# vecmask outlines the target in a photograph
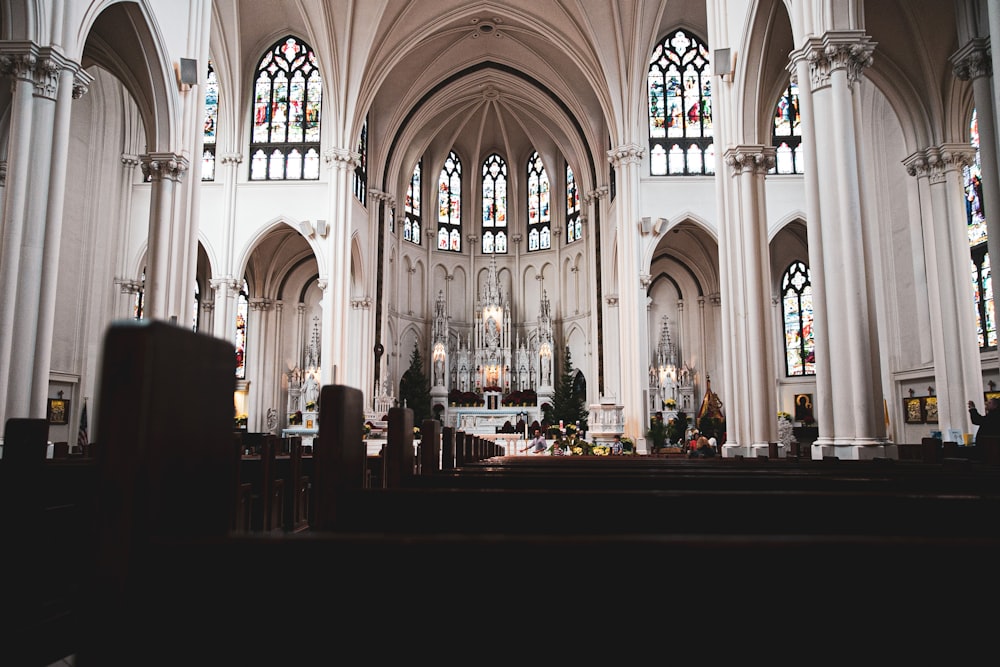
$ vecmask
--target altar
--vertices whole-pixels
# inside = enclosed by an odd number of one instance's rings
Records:
[[[318,428],[309,428],[302,426],[289,426],[281,431],[281,437],[285,438],[290,437],[297,436],[301,438],[302,447],[314,445],[313,441],[318,434]]]
[[[451,424],[456,430],[478,435],[495,434],[507,422],[516,427],[519,420],[523,419],[526,425],[541,418],[540,411],[537,407],[512,406],[493,409],[485,407],[450,408],[448,416]]]

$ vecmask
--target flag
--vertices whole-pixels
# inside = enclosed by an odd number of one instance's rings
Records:
[[[86,401],[81,411],[77,442],[77,446],[82,449],[89,444],[88,428],[87,409]]]

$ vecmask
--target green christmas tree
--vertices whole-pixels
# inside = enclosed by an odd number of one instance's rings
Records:
[[[413,413],[413,426],[420,426],[425,419],[431,418],[429,381],[424,373],[421,355],[415,344],[411,355],[409,368],[404,373],[400,382],[400,397],[401,405],[411,409]]]
[[[581,430],[586,430],[586,423],[589,413],[586,404],[585,392],[577,390],[576,384],[577,374],[573,366],[570,350],[567,346],[565,354],[565,360],[562,374],[553,394],[552,403],[548,410],[543,411],[545,418],[550,424],[557,425],[561,419],[564,424],[575,424],[579,422]]]

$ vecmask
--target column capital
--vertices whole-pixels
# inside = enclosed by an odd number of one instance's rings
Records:
[[[179,182],[187,171],[189,165],[186,156],[167,152],[153,152],[140,157],[144,176],[149,177],[153,180],[160,180],[167,179]]]
[[[265,297],[253,297],[248,300],[248,304],[251,311],[267,311],[271,309],[272,301]]]
[[[120,278],[116,277],[114,280],[114,284],[118,286],[121,293],[124,294],[136,294],[143,289],[143,282],[127,278]]]
[[[520,244],[523,240],[523,236],[520,234],[516,233],[511,235],[511,241],[516,245]]]
[[[648,289],[651,283],[652,279],[651,275],[643,273],[644,274],[640,274],[639,279],[640,286],[644,289]]]
[[[328,166],[335,167],[345,170],[354,170],[360,163],[361,154],[348,149],[336,148],[332,148],[324,152],[324,159]]]
[[[863,69],[870,66],[873,61],[872,53],[877,45],[864,31],[856,30],[829,31],[821,37],[808,39],[802,47],[790,53],[789,58],[794,63],[803,58],[809,62],[812,87],[814,91],[829,85],[829,77],[834,70],[846,69],[849,83],[854,83],[859,79]]]
[[[758,174],[765,174],[775,166],[776,152],[773,147],[760,145],[738,145],[725,151],[724,156],[725,163],[731,170],[734,177],[746,171]]]
[[[373,299],[367,296],[362,298],[356,298],[351,300],[351,307],[354,309],[367,309],[371,307]]]
[[[136,155],[124,153],[120,157],[120,161],[125,168],[129,170],[133,169],[140,164],[140,157]]]
[[[224,165],[240,165],[243,161],[243,154],[238,152],[228,152],[220,155],[219,158],[220,163]]]
[[[589,205],[609,195],[609,189],[607,186],[603,186],[590,191],[584,195],[584,200],[587,205]]]
[[[222,278],[214,278],[209,280],[210,287],[214,290],[228,290],[234,292],[238,292],[240,288],[240,283],[231,277],[224,277]]]
[[[974,38],[967,43],[954,54],[949,59],[953,66],[953,72],[958,79],[966,81],[982,77],[992,76],[992,62],[989,50],[989,40],[982,38]]]
[[[632,163],[640,163],[645,153],[645,148],[637,144],[624,144],[607,151],[607,155],[609,162],[616,167]]]
[[[618,294],[610,294],[605,297],[606,304],[610,307],[617,307],[619,300]]]
[[[962,143],[948,143],[915,152],[902,161],[909,175],[918,178],[928,178],[932,184],[944,182],[949,171],[956,171],[973,164],[975,157],[975,150],[971,145]]]

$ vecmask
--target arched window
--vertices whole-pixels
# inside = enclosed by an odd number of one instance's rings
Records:
[[[250,170],[250,180],[317,180],[319,176],[320,154],[320,117],[322,82],[314,52],[308,45],[292,35],[275,43],[258,62],[254,91]]]
[[[783,317],[785,341],[786,375],[793,376],[815,375],[815,345],[813,331],[813,308],[811,284],[808,268],[804,262],[795,261],[784,272],[782,282]]]
[[[711,101],[711,74],[708,48],[700,39],[681,29],[667,35],[653,50],[647,77],[649,115],[650,175],[698,175],[715,173],[715,163]]]
[[[790,82],[778,101],[774,111],[772,129],[772,144],[776,150],[776,165],[768,173],[785,174],[803,174],[803,157],[801,153],[801,134],[799,104],[797,86],[794,82]]]
[[[970,143],[976,150],[974,163],[964,168],[964,178],[969,242],[971,251],[971,275],[976,308],[977,337],[980,349],[994,349],[997,345],[997,336],[991,278],[991,268],[989,255],[987,249],[987,234],[985,213],[982,196],[982,177],[979,146],[978,124],[976,112],[974,109],[970,125]]]
[[[451,150],[440,173],[438,191],[439,212],[438,229],[438,249],[461,252],[461,163],[456,153]]]
[[[359,161],[355,168],[354,177],[354,192],[357,199],[365,206],[367,205],[367,162],[368,140],[368,122],[367,116],[361,132],[358,147]]]
[[[550,185],[546,170],[538,152],[534,151],[527,163],[528,222],[527,226],[528,234],[528,252],[551,248],[550,229]]]
[[[494,153],[483,162],[482,179],[482,249],[483,254],[497,253],[502,254],[507,252],[507,171],[506,163],[498,154]]]
[[[567,200],[566,217],[566,242],[569,243],[579,240],[582,235],[582,223],[580,213],[580,197],[579,192],[572,169],[567,162],[565,165],[565,179]]]
[[[421,182],[422,158],[416,164],[407,188],[404,210],[403,239],[421,246]]]
[[[244,279],[239,293],[237,297],[234,342],[236,350],[236,377],[240,379],[246,379],[246,355],[248,331],[249,291],[248,282]]]
[[[205,108],[204,123],[202,177],[202,181],[214,181],[216,161],[216,132],[218,116],[218,95],[219,91],[218,82],[212,62],[209,60],[205,84]]]

